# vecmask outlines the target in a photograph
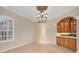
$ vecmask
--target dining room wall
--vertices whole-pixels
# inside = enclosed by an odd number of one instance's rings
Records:
[[[0,52],[3,52],[7,50],[15,48],[21,46],[25,44],[28,44],[33,42],[35,37],[35,23],[34,23],[28,19],[25,18],[17,14],[5,9],[1,7],[0,8],[0,13],[1,17],[3,15],[10,17],[14,20],[15,24],[14,25],[14,41],[6,42],[0,43]]]

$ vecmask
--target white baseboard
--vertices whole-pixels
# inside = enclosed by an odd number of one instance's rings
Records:
[[[20,47],[24,45],[32,43],[34,41],[30,41],[30,42],[25,43],[27,42],[20,44],[19,44],[10,48],[4,49],[6,50],[1,50],[0,53],[5,52],[12,49]]]

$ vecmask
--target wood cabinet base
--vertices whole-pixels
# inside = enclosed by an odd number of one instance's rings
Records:
[[[74,51],[76,51],[76,39],[70,38],[58,37],[57,38],[57,45],[59,45],[65,47]]]

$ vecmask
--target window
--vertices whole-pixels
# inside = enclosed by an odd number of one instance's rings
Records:
[[[14,20],[11,18],[7,16],[0,16],[0,42],[4,42],[14,40]]]

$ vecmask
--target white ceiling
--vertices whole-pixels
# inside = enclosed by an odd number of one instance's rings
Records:
[[[7,7],[3,7],[5,8],[20,15],[27,18],[28,19],[32,21],[36,21],[35,15],[36,16],[38,12],[39,11],[37,11],[35,6],[5,6]],[[48,16],[48,20],[53,20],[58,17],[61,16],[66,13],[76,8],[76,6],[49,6],[47,12]]]

